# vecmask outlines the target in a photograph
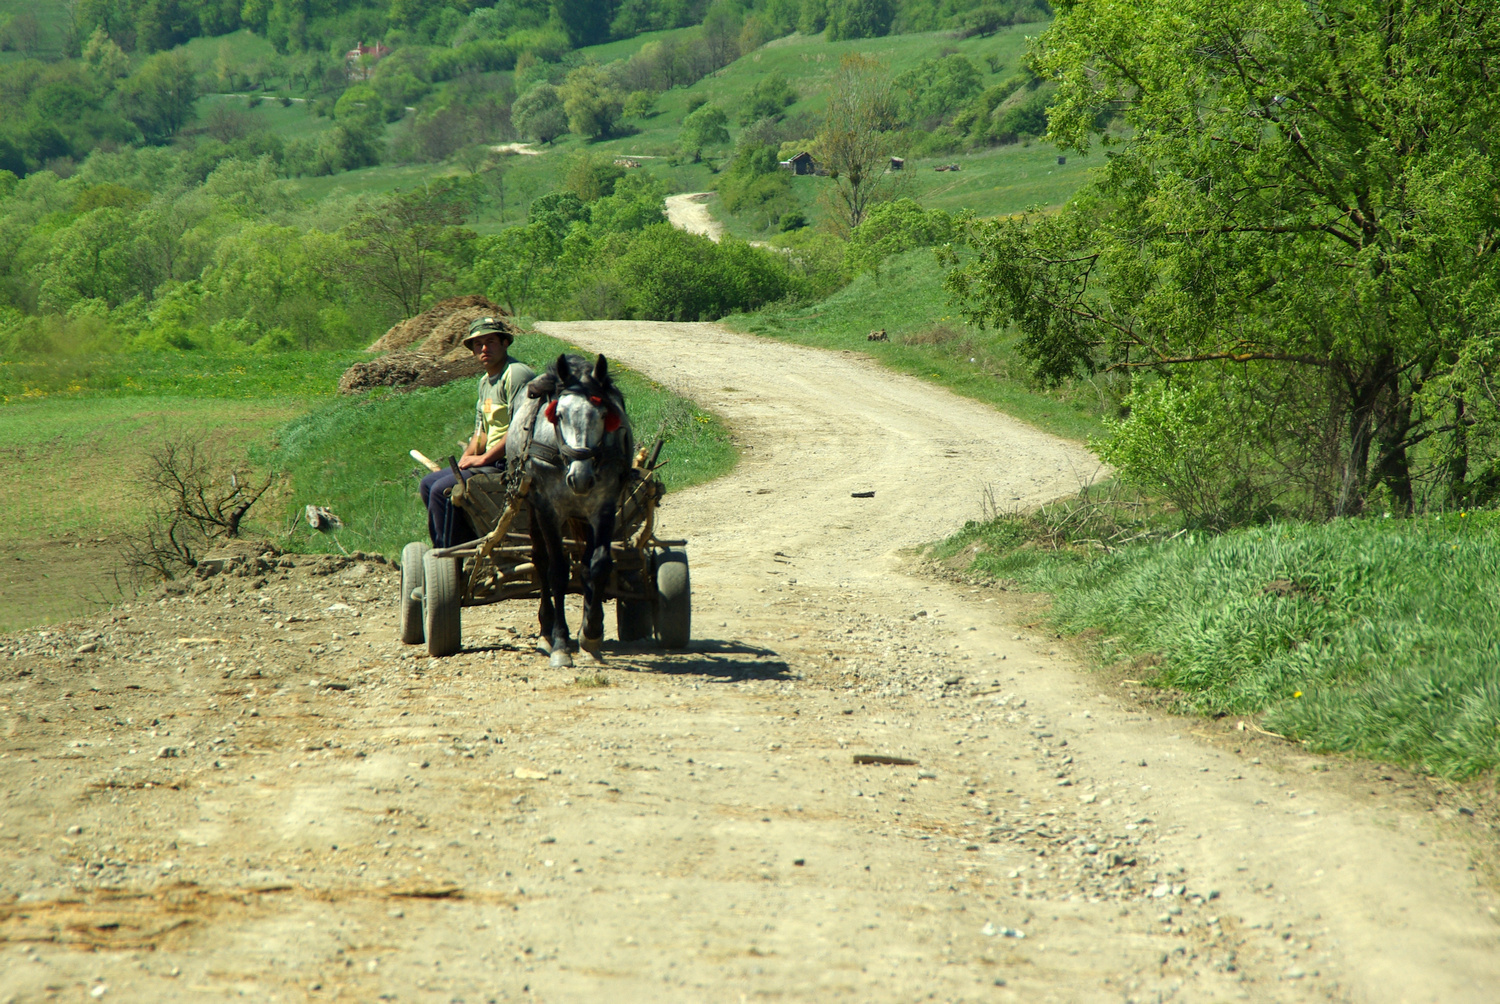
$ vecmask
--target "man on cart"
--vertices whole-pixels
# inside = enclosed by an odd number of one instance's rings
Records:
[[[512,404],[536,374],[530,367],[509,357],[508,350],[513,340],[512,328],[500,317],[486,316],[472,321],[463,343],[484,366],[485,372],[479,377],[475,416],[475,432],[456,464],[465,480],[474,473],[502,473],[505,463],[505,444],[512,413]],[[473,540],[478,536],[467,516],[453,505],[449,494],[457,479],[450,469],[434,471],[421,481],[420,494],[429,516],[429,534],[434,547],[443,548]]]

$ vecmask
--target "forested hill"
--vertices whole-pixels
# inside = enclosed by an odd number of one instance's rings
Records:
[[[216,0],[49,0],[0,0],[0,168],[21,177],[48,166],[65,173],[94,149],[171,143],[193,119],[194,102],[201,94],[253,92],[310,101],[326,115],[355,80],[376,92],[357,101],[378,118],[397,119],[445,81],[499,71],[518,71],[491,129],[508,126],[509,100],[536,82],[557,82],[561,70],[594,60],[581,49],[682,28],[692,31],[666,40],[665,67],[634,89],[646,93],[691,83],[765,43],[793,33],[820,34],[832,41],[947,28],[960,35],[990,34],[1005,25],[1043,20],[1051,13],[1045,0],[712,0],[594,2],[590,0]],[[369,165],[378,157],[371,139],[347,130],[320,151],[304,146],[290,173],[316,173]]]

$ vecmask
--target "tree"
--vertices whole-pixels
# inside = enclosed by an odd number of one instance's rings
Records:
[[[613,130],[623,108],[623,97],[606,73],[595,64],[585,64],[574,69],[568,74],[560,91],[570,130],[576,134],[591,138],[603,137]]]
[[[882,189],[890,186],[883,180],[890,153],[890,131],[895,126],[896,105],[890,79],[883,66],[871,58],[858,54],[850,54],[842,58],[829,91],[824,127],[818,138],[818,145],[823,154],[823,165],[834,179],[833,204],[840,224],[851,231],[861,223],[870,205],[885,194]]]
[[[1136,0],[1081,0],[1062,7],[1034,53],[1037,69],[1060,82],[1049,133],[1068,148],[1085,151],[1096,137],[1113,151],[1108,167],[1060,214],[970,224],[968,242],[977,257],[949,277],[972,322],[1016,325],[1038,376],[1051,382],[1101,370],[1156,374],[1166,383],[1218,385],[1224,392],[1173,399],[1235,412],[1227,434],[1264,443],[1262,464],[1305,472],[1305,511],[1354,515],[1375,492],[1396,511],[1410,511],[1422,491],[1435,501],[1500,495],[1497,443],[1480,416],[1495,413],[1495,389],[1473,375],[1500,362],[1500,184],[1500,146],[1492,141],[1500,106],[1490,55],[1500,46],[1500,20],[1478,7],[1403,0],[1347,0],[1311,5],[1249,0],[1183,7]],[[1125,129],[1105,131],[1112,115],[1123,117]]]
[[[887,35],[896,14],[895,0],[831,0],[828,11],[827,32],[829,40],[838,40],[875,37]]]
[[[608,40],[610,22],[617,4],[608,0],[552,0],[553,13],[567,35],[571,45],[576,48],[597,44]]]
[[[511,314],[518,315],[549,298],[552,288],[556,261],[561,252],[562,240],[555,231],[544,223],[537,222],[507,229],[482,241],[476,257],[475,274],[491,299],[504,305]]]
[[[129,74],[129,59],[116,43],[107,35],[101,27],[96,27],[82,51],[82,60],[89,71],[95,78],[112,84],[116,80]]]
[[[354,220],[339,232],[345,246],[325,256],[317,266],[324,274],[388,301],[404,318],[419,314],[435,286],[452,278],[455,252],[466,235],[460,228],[465,214],[450,190],[430,187],[407,193],[400,193],[363,207]]]
[[[549,143],[568,129],[568,123],[562,100],[557,88],[547,84],[537,84],[517,99],[512,108],[512,121],[517,131],[522,135],[543,143]]]
[[[656,105],[657,95],[654,91],[647,89],[633,91],[626,97],[622,112],[624,118],[631,119],[641,119],[651,117],[657,113]]]
[[[147,142],[157,144],[170,140],[192,117],[194,106],[199,94],[197,78],[186,52],[158,52],[146,60],[139,69],[120,85],[117,96],[121,112],[140,129]]]
[[[679,145],[684,153],[691,153],[695,163],[701,160],[704,149],[728,144],[730,138],[727,129],[727,116],[721,108],[712,104],[703,104],[685,118],[679,136]]]
[[[925,59],[916,67],[898,76],[894,82],[908,116],[918,120],[940,119],[969,101],[982,91],[982,76],[979,70],[971,61],[961,54],[952,54],[938,59]]]
[[[748,93],[739,116],[739,125],[748,126],[762,119],[780,116],[787,108],[798,100],[798,94],[782,73],[773,71],[757,80]]]

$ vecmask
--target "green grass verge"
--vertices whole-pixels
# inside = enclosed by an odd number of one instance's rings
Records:
[[[953,316],[941,284],[944,273],[930,249],[908,252],[887,261],[878,276],[866,273],[822,302],[803,308],[770,307],[755,314],[731,316],[723,322],[736,329],[811,346],[862,352],[894,370],[929,380],[1063,437],[1082,441],[1103,430],[1099,423],[1108,398],[1092,384],[1084,383],[1054,391],[1039,390],[1029,382],[1025,363],[1017,353],[1015,336],[1007,332],[977,331]],[[889,342],[869,342],[866,337],[874,329],[885,329]]]
[[[408,541],[426,538],[426,516],[416,496],[420,474],[407,452],[415,447],[436,460],[461,451],[460,442],[472,434],[474,382],[464,379],[443,387],[400,393],[381,392],[330,401],[283,427],[258,459],[285,475],[288,483],[281,523],[288,548],[309,552],[370,551],[395,556]],[[624,390],[638,442],[649,445],[659,434],[667,438],[662,457],[670,462],[661,474],[669,491],[709,480],[731,470],[738,456],[726,429],[714,418],[649,380],[621,367],[611,369]],[[537,368],[571,346],[546,336],[530,333],[520,341],[516,355]],[[328,506],[343,520],[344,528],[329,535],[312,532],[301,521],[302,508],[308,503]]]
[[[274,504],[251,514],[250,530],[283,537],[294,550],[338,550],[333,539],[309,533],[299,517],[307,502],[329,505],[347,521],[338,538],[349,548],[397,554],[402,544],[426,532],[407,451],[415,446],[436,457],[453,451],[472,430],[473,384],[468,379],[440,388],[336,398],[337,377],[362,351],[219,355],[189,352],[30,358],[0,362],[0,632],[87,613],[128,587],[118,553],[121,539],[142,525],[148,506],[136,483],[149,451],[174,438],[189,435],[226,460],[274,469],[285,475]],[[712,479],[732,468],[737,456],[726,429],[712,417],[639,375],[618,367],[639,439],[648,443],[666,434],[664,481],[671,490]],[[523,357],[543,362],[569,347],[542,335],[527,335]]]
[[[1088,558],[1073,550],[1046,550],[1031,546],[1032,528],[1021,515],[971,525],[933,550],[939,558],[972,553],[971,572],[1010,579],[1055,597],[1049,620],[1060,631],[1091,636],[1101,663],[1157,664],[1149,683],[1176,691],[1181,710],[1201,714],[1264,714],[1265,727],[1318,750],[1393,761],[1445,776],[1468,777],[1500,767],[1500,558],[1500,512],[1477,512],[1407,520],[1348,520],[1325,525],[1286,524],[1249,529],[1220,536],[1186,535]]]
[[[75,356],[32,356],[0,361],[0,406],[41,400],[107,397],[173,397],[259,400],[322,397],[334,392],[339,376],[355,360],[366,357],[359,350],[222,354],[190,352],[161,352]]]

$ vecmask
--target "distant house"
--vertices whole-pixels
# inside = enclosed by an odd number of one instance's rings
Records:
[[[904,168],[904,158],[894,156],[890,158],[890,171],[902,171]]]
[[[347,74],[350,79],[365,80],[369,79],[373,63],[389,54],[391,50],[386,46],[378,42],[371,46],[366,46],[360,41],[355,49],[349,50],[345,55],[347,67]]]
[[[817,173],[817,165],[811,154],[806,151],[799,153],[787,160],[780,162],[779,166],[790,171],[796,175],[812,175]]]

